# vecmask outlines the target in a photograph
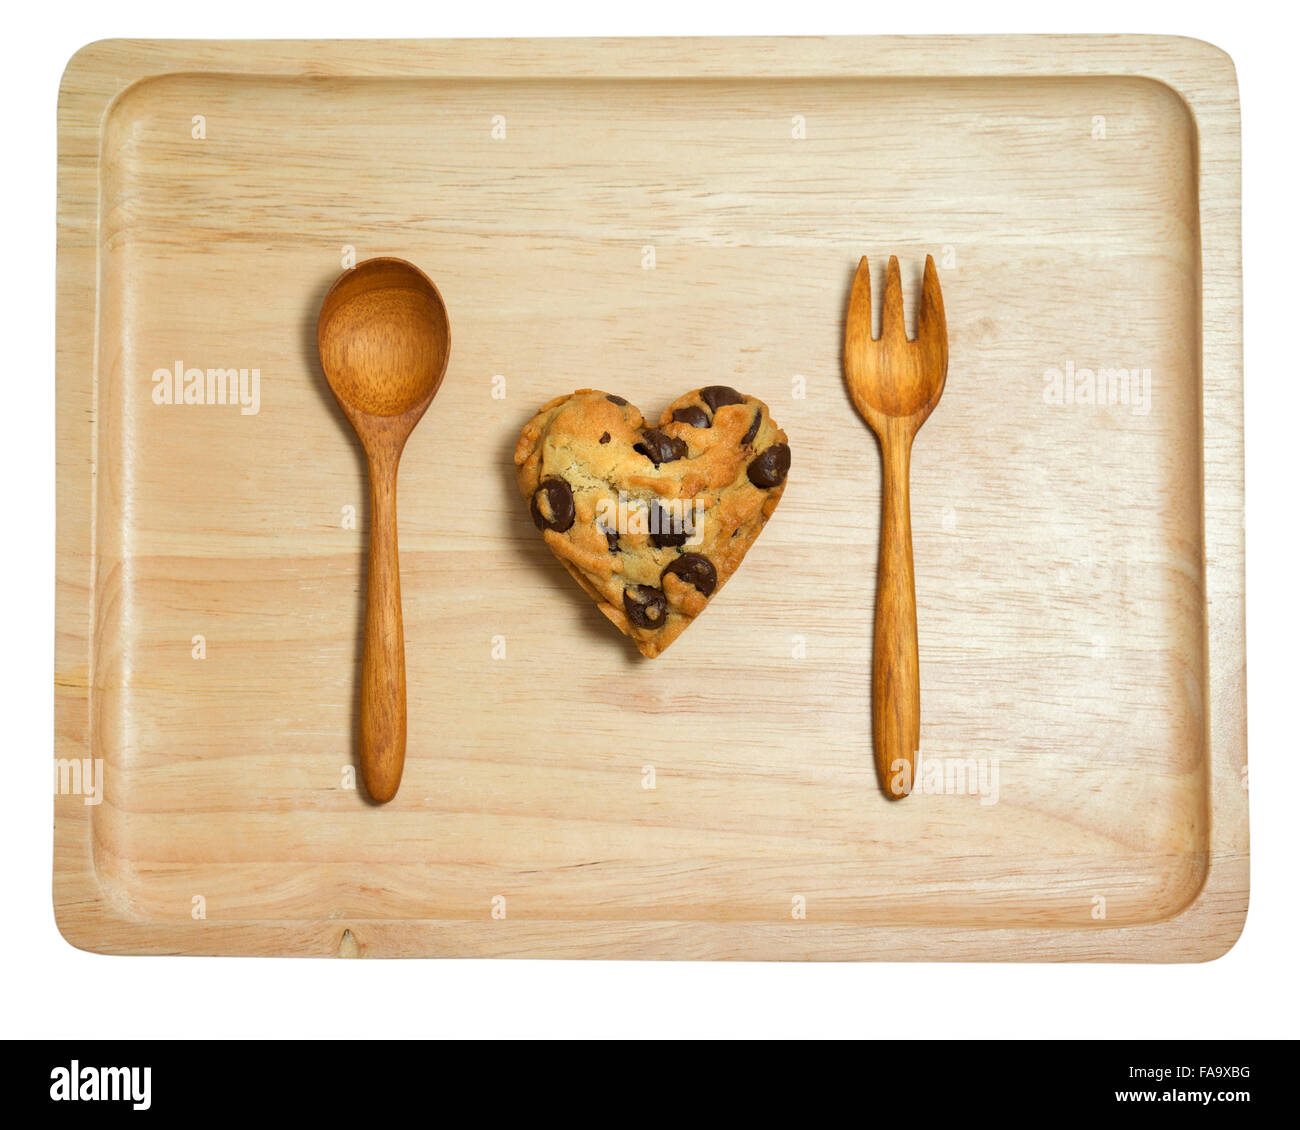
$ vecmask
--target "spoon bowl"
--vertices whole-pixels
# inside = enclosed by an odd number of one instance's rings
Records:
[[[450,328],[446,308],[434,283],[414,265],[396,258],[377,258],[363,262],[340,276],[323,300],[317,327],[318,350],[327,382],[365,449],[370,483],[370,521],[365,635],[363,649],[358,741],[363,782],[374,801],[387,802],[397,793],[404,765],[406,742],[406,689],[396,510],[397,470],[404,445],[443,381],[450,354]]]
[[[318,321],[318,351],[329,386],[344,409],[361,415],[397,416],[428,405],[444,377],[450,350],[449,320],[439,290],[425,274],[409,262],[394,258],[377,258],[363,262],[338,278],[324,299]]]

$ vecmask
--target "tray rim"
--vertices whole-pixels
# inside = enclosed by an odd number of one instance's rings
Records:
[[[1206,759],[1210,804],[1209,845],[1201,890],[1181,912],[1157,923],[1113,928],[876,927],[643,921],[489,923],[443,920],[367,920],[362,954],[380,956],[480,956],[775,960],[955,960],[1176,962],[1213,960],[1229,950],[1245,928],[1249,891],[1245,686],[1244,442],[1242,379],[1241,176],[1239,96],[1233,60],[1218,47],[1188,37],[1126,35],[384,40],[100,40],[79,49],[66,65],[58,98],[58,231],[56,277],[56,580],[54,760],[89,757],[94,720],[96,414],[101,132],[118,98],[136,84],[170,74],[438,79],[643,78],[1146,78],[1165,85],[1181,99],[1196,126],[1200,258],[1202,538],[1207,640]],[[127,914],[100,884],[93,857],[92,806],[55,790],[53,900],[57,929],[72,946],[100,954],[344,956],[358,952],[357,938],[338,919],[206,923],[200,931]]]

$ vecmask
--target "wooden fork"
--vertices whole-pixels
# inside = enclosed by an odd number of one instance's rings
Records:
[[[916,341],[908,341],[904,325],[902,287],[897,257],[889,257],[879,340],[872,338],[871,286],[867,257],[861,259],[853,284],[846,326],[845,373],[854,405],[879,439],[884,472],[872,684],[872,720],[875,755],[882,787],[891,798],[900,799],[911,791],[919,742],[920,714],[919,669],[909,495],[910,449],[916,433],[937,404],[945,386],[948,357],[946,325],[942,293],[932,257],[927,254]]]

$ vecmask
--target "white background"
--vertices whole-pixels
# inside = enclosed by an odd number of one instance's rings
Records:
[[[1296,683],[1298,366],[1294,349],[1297,235],[1295,26],[1285,4],[1098,2],[1076,5],[928,0],[923,4],[793,2],[711,5],[699,0],[638,5],[554,2],[301,4],[61,3],[17,6],[6,21],[4,219],[9,252],[4,271],[3,530],[3,761],[8,786],[0,794],[4,871],[0,915],[0,1035],[7,1037],[348,1036],[518,1036],[1211,1037],[1296,1036],[1296,831],[1300,826],[1300,759],[1291,714],[1300,704]],[[1233,55],[1239,76],[1243,123],[1252,909],[1243,937],[1227,957],[1196,966],[805,965],[493,961],[379,962],[248,959],[110,958],[75,951],[57,934],[50,905],[54,530],[54,296],[57,87],[65,62],[79,46],[103,37],[334,38],[588,35],[982,33],[1159,33],[1208,39]]]

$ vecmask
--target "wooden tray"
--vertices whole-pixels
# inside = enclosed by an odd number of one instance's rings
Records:
[[[1221,955],[1241,932],[1249,888],[1244,720],[1240,219],[1238,97],[1230,59],[1189,39],[1107,37],[473,42],[102,42],[80,51],[64,77],[59,111],[57,700],[54,897],[60,929],[75,946],[115,953],[1182,961]],[[598,614],[541,543],[514,488],[510,456],[520,427],[545,399],[587,385],[621,393],[653,415],[682,390],[726,382],[764,398],[790,437],[795,462],[783,504],[733,582],[663,659],[644,661]],[[405,782],[394,804],[375,808],[351,784],[365,517],[360,451],[327,392],[314,352],[313,320],[348,251],[409,257],[436,279],[453,318],[453,357],[442,392],[405,453],[400,499],[411,726]],[[916,442],[912,477],[923,702],[922,754],[954,788],[890,804],[875,783],[867,711],[880,475],[875,443],[847,400],[840,364],[846,298],[859,255],[904,259],[910,318],[925,252],[936,255],[948,308],[952,363],[944,400]],[[153,373],[181,364],[259,371],[257,407],[155,403]],[[1126,402],[1114,373],[1088,404],[1086,369],[1134,370]]]

